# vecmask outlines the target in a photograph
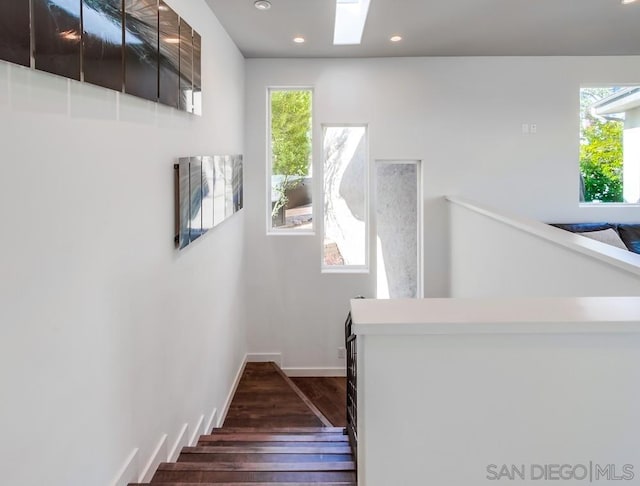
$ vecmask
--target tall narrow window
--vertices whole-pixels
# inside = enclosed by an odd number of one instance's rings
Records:
[[[269,94],[270,120],[270,137],[269,204],[268,227],[271,232],[304,232],[308,233],[313,231],[312,182],[312,91],[308,89],[270,89]]]
[[[368,265],[367,224],[367,184],[368,180],[367,133],[366,126],[323,126],[324,177],[324,235],[323,270],[366,270]]]
[[[376,161],[375,184],[376,197],[377,283],[377,298],[419,298],[422,294],[421,250],[422,246],[421,229],[421,190],[420,161],[384,161]]]

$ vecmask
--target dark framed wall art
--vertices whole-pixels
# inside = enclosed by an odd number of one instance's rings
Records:
[[[200,35],[162,0],[1,0],[0,5],[0,60],[32,68],[78,81],[82,81],[156,102],[198,115],[202,114],[201,91],[201,78],[202,40]]]
[[[176,220],[174,240],[177,248],[182,249],[235,214],[243,208],[243,155],[227,155],[225,156],[197,156],[180,158],[174,166],[175,176],[175,206]]]

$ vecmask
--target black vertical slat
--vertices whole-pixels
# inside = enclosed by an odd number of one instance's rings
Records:
[[[354,462],[357,462],[357,347],[356,349],[357,342],[355,334],[353,334],[351,313],[349,313],[345,324],[345,343],[347,358],[347,390],[346,407],[347,423],[346,432],[349,438],[349,442],[352,450]]]

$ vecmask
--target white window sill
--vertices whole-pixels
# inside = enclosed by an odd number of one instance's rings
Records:
[[[579,208],[601,208],[599,207],[606,208],[640,208],[640,203],[612,203],[608,202],[600,203],[595,203],[579,203]]]
[[[340,266],[336,265],[331,267],[323,266],[321,270],[321,274],[369,274],[371,270],[367,267],[355,266]]]

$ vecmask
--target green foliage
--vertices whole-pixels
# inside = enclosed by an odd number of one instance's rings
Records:
[[[303,90],[283,91],[272,91],[271,97],[272,174],[283,177],[275,189],[278,193],[279,197],[272,210],[273,217],[288,204],[287,192],[293,189],[301,183],[304,176],[309,174],[312,147],[311,142],[311,92]]]
[[[618,202],[623,202],[623,185],[622,181],[623,165],[623,149],[622,144],[623,122],[617,121],[603,121],[588,115],[588,125],[583,130],[583,142],[580,148],[580,166],[584,181],[585,201]]]
[[[584,188],[584,200],[588,202],[594,201],[609,202],[623,202],[623,122],[594,116],[591,112],[591,105],[615,93],[621,87],[596,87],[594,88],[581,88],[580,94],[581,137],[580,154],[580,166]]]
[[[304,176],[308,174],[311,152],[311,91],[272,91],[271,96],[271,110],[272,124],[271,128],[273,157],[272,161],[273,175]]]
[[[580,168],[584,182],[584,201],[622,202],[622,137],[623,123],[618,121],[603,121],[590,117],[589,126],[585,127],[583,133],[584,141],[580,147]]]

